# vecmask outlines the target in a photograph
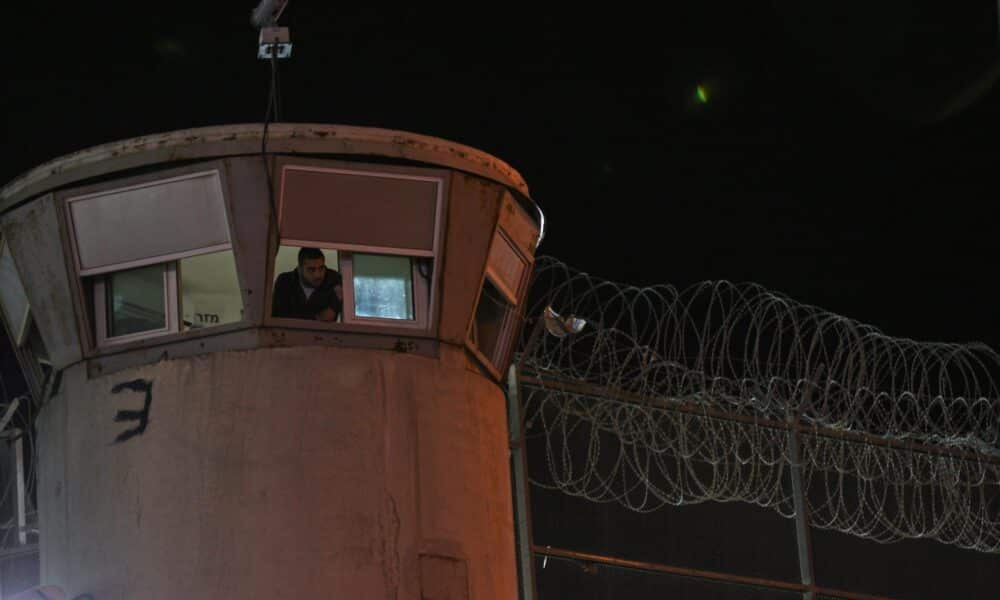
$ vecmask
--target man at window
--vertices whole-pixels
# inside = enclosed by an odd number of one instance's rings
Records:
[[[272,316],[276,317],[328,321],[336,321],[342,310],[342,278],[338,271],[326,267],[323,253],[319,248],[304,247],[299,250],[297,268],[281,274],[275,282],[272,304]]]

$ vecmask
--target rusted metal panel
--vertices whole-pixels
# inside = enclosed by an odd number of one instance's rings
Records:
[[[311,162],[307,165],[289,161],[279,161],[281,194],[280,215],[281,223],[279,228],[284,239],[322,241],[346,247],[381,247],[416,253],[434,253],[439,206],[442,200],[441,188],[447,172],[439,170],[420,172],[412,168],[406,175],[380,165]]]
[[[38,194],[92,177],[165,162],[214,158],[228,156],[260,154],[263,125],[255,123],[190,129],[150,135],[99,145],[58,158],[23,174],[0,190],[0,213]],[[426,163],[475,174],[513,188],[528,197],[528,188],[520,174],[504,161],[474,148],[438,138],[400,131],[339,125],[276,123],[268,127],[267,151],[271,153],[307,154],[368,155]]]
[[[269,231],[273,224],[272,208],[264,160],[259,155],[226,159],[222,164],[228,188],[226,194],[234,236],[232,240],[242,287],[244,306],[244,321],[258,324],[262,324],[265,314],[265,301],[270,284],[266,278],[265,266],[269,259],[268,248],[277,247],[269,244]]]
[[[439,337],[444,341],[460,345],[465,344],[471,319],[482,283],[482,279],[502,197],[507,191],[502,187],[479,178],[458,174],[453,179],[444,259],[442,304]]]
[[[48,195],[6,214],[3,219],[3,233],[13,252],[30,303],[32,317],[36,322],[54,368],[60,369],[81,359],[82,348],[73,299],[73,293],[66,263],[61,227],[54,197]]]
[[[196,337],[183,334],[174,337],[171,343],[145,346],[140,345],[87,359],[87,370],[90,377],[97,377],[156,362],[220,352],[247,350],[257,348],[306,346],[374,349],[403,354],[411,354],[432,358],[439,357],[439,344],[437,340],[408,336],[399,336],[351,331],[327,331],[290,328],[250,328],[242,324],[240,328],[224,326]]]
[[[696,569],[672,565],[624,559],[597,554],[580,552],[546,546],[536,546],[532,547],[536,555],[568,559],[578,561],[582,566],[589,563],[615,566],[622,568],[659,573],[663,573],[716,581],[788,591],[829,595],[848,600],[891,600],[886,597],[880,596],[764,578],[738,575],[729,573]]]
[[[183,334],[162,337],[172,339],[171,343],[159,344],[155,338],[144,340],[116,349],[114,353],[109,353],[91,358],[86,361],[86,370],[89,378],[93,378],[119,372],[127,369],[171,359],[183,358],[216,352],[235,351],[255,348],[261,343],[259,330],[240,325],[241,329],[234,330],[228,326],[220,327],[209,335],[194,337]]]
[[[462,589],[478,600],[508,600],[517,596],[504,401],[498,385],[470,371],[420,356],[359,349],[294,347],[225,352],[157,363],[89,380],[80,365],[69,368],[64,393],[54,396],[42,419],[41,474],[48,480],[41,489],[43,582],[62,586],[69,597],[87,593],[97,598],[196,598],[208,591],[226,597],[327,597],[420,599],[422,576],[436,576],[436,593]],[[131,436],[136,424],[118,416],[147,411],[149,426]],[[421,565],[420,555],[462,559],[464,567],[446,562]]]
[[[262,328],[243,322],[232,323],[201,329],[138,339],[110,347],[92,348],[84,353],[92,369],[99,365],[114,365],[113,370],[154,362],[166,358],[257,347],[304,345],[352,346],[383,349],[406,353],[432,353],[427,348],[437,348],[438,342],[431,333],[397,327],[361,325],[346,323],[326,323],[318,321],[268,318],[269,325]],[[246,330],[255,332],[245,337]],[[98,369],[97,373],[110,371]]]
[[[524,286],[528,283],[532,261],[529,257],[515,247],[504,231],[499,230],[495,233],[488,258],[487,269],[492,281],[504,294],[512,304],[520,304],[524,291]]]
[[[467,564],[464,559],[445,556],[424,555],[420,555],[421,585],[421,600],[469,600]]]
[[[472,598],[517,598],[517,585],[513,516],[505,398],[498,385],[491,380],[463,369],[464,377],[440,377],[435,383],[435,394],[419,397],[419,409],[416,413],[416,455],[419,459],[419,470],[416,474],[419,493],[419,530],[423,539],[421,553],[442,557],[463,558],[467,562],[469,586]],[[477,530],[494,541],[483,555],[481,546],[465,533]],[[452,581],[448,589],[456,591],[457,582]]]

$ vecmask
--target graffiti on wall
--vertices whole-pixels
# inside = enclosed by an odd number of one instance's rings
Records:
[[[144,433],[149,423],[149,417],[152,399],[152,380],[136,379],[116,384],[111,390],[111,393],[116,394],[126,390],[137,392],[145,392],[144,403],[142,410],[119,410],[114,418],[114,422],[136,422],[136,426],[120,433],[115,439],[114,443],[121,443]]]

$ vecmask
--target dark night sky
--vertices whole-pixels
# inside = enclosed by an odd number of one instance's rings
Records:
[[[296,44],[293,59],[282,65],[283,119],[379,126],[450,138],[496,154],[522,172],[552,225],[543,250],[592,273],[635,283],[668,282],[683,285],[706,279],[750,280],[907,337],[955,341],[984,340],[1000,347],[1000,325],[993,309],[994,141],[1000,131],[1000,92],[987,84],[964,109],[939,117],[984,75],[997,55],[996,6],[992,1],[910,3],[894,0],[857,8],[802,8],[800,3],[668,3],[660,13],[495,6],[483,11],[366,8],[303,0],[292,3],[283,18]],[[5,59],[3,180],[58,155],[102,142],[164,130],[263,119],[268,69],[254,57],[256,33],[248,23],[249,8],[233,3],[177,2],[67,9],[40,3],[18,6]],[[706,105],[694,99],[699,83],[709,92]]]
[[[452,139],[494,153],[522,172],[551,226],[541,250],[589,272],[620,281],[684,285],[707,279],[754,281],[798,299],[875,325],[892,335],[939,341],[984,341],[1000,349],[1000,321],[996,308],[996,141],[1000,136],[1000,89],[988,77],[1000,51],[994,0],[833,2],[668,2],[657,8],[611,5],[553,7],[488,4],[471,9],[389,8],[314,0],[294,0],[281,21],[292,29],[294,57],[280,66],[284,120],[351,124],[400,129]],[[256,32],[248,23],[252,2],[101,3],[69,9],[50,3],[21,4],[5,26],[2,181],[46,160],[95,144],[159,131],[262,119],[266,107],[267,65],[255,58]],[[695,99],[698,84],[708,92],[707,104]]]

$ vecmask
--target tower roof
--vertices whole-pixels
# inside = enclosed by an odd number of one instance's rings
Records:
[[[0,189],[0,213],[33,196],[83,180],[125,170],[171,162],[261,153],[263,124],[253,123],[195,128],[148,135],[94,146],[49,161],[19,176]],[[528,188],[520,174],[505,162],[487,153],[465,145],[434,137],[396,130],[342,125],[306,123],[275,123],[268,126],[267,149],[268,153],[349,155],[368,156],[419,162],[471,173],[505,185],[528,197]]]

